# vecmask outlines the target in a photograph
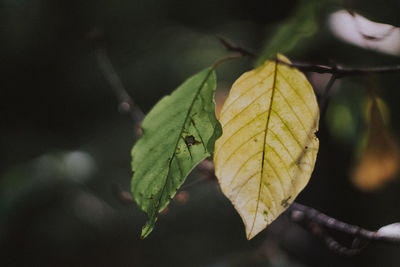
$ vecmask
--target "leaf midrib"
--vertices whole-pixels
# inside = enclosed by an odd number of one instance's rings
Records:
[[[278,69],[278,63],[275,61],[274,75],[273,80],[272,89],[269,108],[268,111],[266,123],[265,130],[263,145],[263,149],[261,165],[261,170],[260,177],[259,188],[256,207],[255,211],[255,215],[252,224],[251,228],[247,237],[249,239],[253,231],[255,223],[257,218],[260,199],[261,195],[262,187],[262,180],[264,172],[264,162],[266,153],[265,148],[268,130],[270,119],[270,118],[272,111],[272,107],[274,99],[276,88],[276,81]]]
[[[170,176],[172,160],[174,159],[178,145],[187,121],[191,112],[195,102],[206,82],[209,78],[210,74],[214,71],[214,68],[210,68],[206,76],[200,85],[189,107],[189,109],[186,115],[180,131],[176,142],[174,147],[173,154],[170,159],[168,163],[168,172],[166,176],[166,180],[165,181],[156,205],[154,211],[152,215],[153,215],[157,213],[160,206],[162,196],[163,196],[168,180]]]

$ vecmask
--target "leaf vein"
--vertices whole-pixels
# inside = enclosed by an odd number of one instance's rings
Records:
[[[260,134],[264,132],[262,129],[261,131],[260,131],[253,135],[245,141],[241,143],[238,147],[233,150],[231,154],[227,157],[222,165],[223,165],[227,162],[228,162],[231,157],[242,147],[247,144],[255,137]]]
[[[178,137],[176,143],[174,147],[174,152],[168,163],[168,171],[166,176],[165,181],[156,204],[154,206],[155,213],[157,213],[160,206],[162,196],[164,193],[167,184],[169,179],[170,179],[171,167],[172,161],[176,154],[175,154],[179,141],[181,137],[187,121],[189,117],[195,102],[199,95],[202,89],[205,85],[211,74],[214,70],[214,68],[211,68],[197,90],[195,95],[189,107],[189,109],[187,113],[186,114],[185,119],[183,123]],[[155,216],[155,214],[152,214],[151,217]]]
[[[260,153],[264,152],[263,151],[259,151],[257,152],[252,155],[246,160],[245,160],[235,173],[232,178],[232,179],[229,184],[231,185],[236,178],[240,172],[250,160],[254,158],[254,157]]]
[[[276,80],[277,76],[278,66],[277,62],[275,62],[274,76],[273,80],[272,91],[269,106],[267,118],[266,122],[264,140],[261,167],[261,172],[260,179],[259,188],[256,207],[255,214],[250,231],[248,237],[250,237],[252,232],[253,232],[254,226],[257,218],[260,199],[261,195],[262,187],[262,180],[264,172],[264,164],[266,151],[265,149],[268,130],[270,119],[270,115],[271,117],[273,103],[275,95],[276,87]]]
[[[297,114],[293,109],[293,108],[290,104],[285,96],[278,90],[278,91],[286,103],[289,108],[290,108],[292,112],[295,116],[297,120],[302,127],[303,129],[307,134],[308,136],[308,130],[307,132],[306,128],[300,119]]]
[[[248,89],[243,93],[241,94],[225,107],[224,108],[223,112],[221,112],[221,117],[225,114],[225,110],[226,110],[232,106],[238,100],[243,96],[247,94],[253,89],[258,86],[259,86],[259,83],[264,83],[267,79],[271,77],[273,73],[271,73],[266,77],[257,82],[256,85],[255,85]]]
[[[252,106],[252,104],[258,100],[269,92],[269,90],[268,90],[264,92],[255,98],[245,107],[239,112],[236,114],[228,121],[224,123],[224,127],[225,127],[232,122],[234,122],[234,120],[246,110],[250,107]]]
[[[243,129],[259,118],[259,117],[263,115],[268,111],[265,111],[257,115],[252,119],[245,124],[237,130],[230,136],[226,139],[222,145],[220,145],[218,151],[215,152],[218,153],[227,142],[236,135]]]
[[[297,137],[293,132],[292,130],[283,119],[278,112],[274,111],[273,111],[277,116],[282,123],[285,127],[296,142],[299,146],[300,148],[304,148],[303,147],[300,142],[297,138]]]
[[[304,99],[301,95],[297,90],[295,90],[291,84],[282,72],[279,71],[280,76],[282,77],[284,81],[288,84],[289,88],[296,93],[299,98],[303,103],[306,107],[307,111],[310,113],[311,117],[313,117],[312,112],[310,108]]]

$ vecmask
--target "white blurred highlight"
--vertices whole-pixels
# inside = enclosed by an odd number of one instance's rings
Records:
[[[91,178],[91,177],[97,168],[94,158],[87,152],[77,150],[79,151],[66,151],[55,153],[49,153],[41,156],[36,160],[35,165],[36,174],[42,182],[52,179],[58,178],[71,180],[77,182],[84,182]]]
[[[394,223],[382,227],[377,231],[377,235],[380,237],[383,237],[388,239],[399,240],[400,238],[400,223]]]
[[[400,28],[387,24],[373,22],[356,13],[352,13],[352,14],[345,10],[340,10],[330,15],[329,22],[329,26],[334,35],[340,39],[363,48],[377,51],[398,56],[400,56]]]

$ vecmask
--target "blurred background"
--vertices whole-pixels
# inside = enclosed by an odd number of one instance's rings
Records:
[[[146,217],[135,204],[128,203],[130,187],[130,151],[137,138],[135,123],[118,109],[118,100],[96,61],[96,50],[104,51],[129,94],[145,113],[163,96],[169,93],[188,77],[228,53],[217,39],[221,35],[256,52],[264,60],[279,50],[295,61],[328,64],[335,62],[353,66],[376,66],[399,65],[400,2],[396,0],[380,1],[309,1],[213,0],[193,1],[119,0],[115,1],[11,0],[0,0],[0,266],[309,266],[400,266],[400,246],[372,243],[360,254],[352,257],[338,255],[328,249],[319,239],[292,222],[284,215],[251,241],[247,241],[241,220],[210,175],[197,168],[160,218],[153,233],[145,241],[138,238]],[[400,184],[397,178],[400,108],[398,104],[400,75],[395,73],[342,79],[335,82],[326,111],[321,116],[319,136],[320,149],[315,170],[309,184],[296,200],[341,220],[373,230],[400,220]],[[254,67],[256,58],[244,58],[226,63],[219,68],[217,102],[223,103],[223,97],[240,74]],[[307,74],[319,95],[330,75]],[[376,122],[371,107],[371,91],[375,92],[381,119]],[[380,134],[372,134],[371,129],[375,126]],[[352,12],[340,13],[343,8]]]

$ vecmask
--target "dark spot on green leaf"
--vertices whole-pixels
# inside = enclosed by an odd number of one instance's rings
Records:
[[[185,137],[184,140],[187,146],[193,146],[191,145],[201,144],[201,142],[197,141],[193,135],[189,135]]]
[[[265,211],[264,209],[263,214],[267,216],[268,215],[268,211],[266,209]]]

